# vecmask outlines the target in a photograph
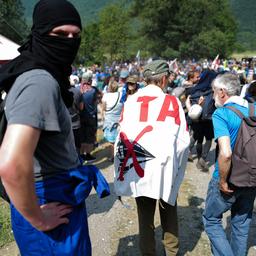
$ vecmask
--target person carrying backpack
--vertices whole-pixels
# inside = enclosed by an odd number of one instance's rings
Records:
[[[218,143],[219,151],[217,160],[212,178],[209,184],[205,207],[203,214],[203,221],[206,232],[210,240],[213,255],[236,255],[242,256],[247,254],[247,242],[249,229],[252,216],[253,204],[256,193],[256,183],[253,179],[255,169],[252,168],[256,159],[251,155],[256,153],[253,149],[255,142],[256,131],[255,122],[255,104],[249,105],[246,100],[238,96],[240,92],[240,83],[236,74],[226,73],[227,74],[218,75],[212,84],[214,95],[215,104],[217,108],[212,117],[214,129],[214,136]],[[230,242],[227,238],[222,223],[222,214],[230,210],[231,212],[231,227]],[[239,110],[245,119],[240,117],[235,111]],[[246,138],[246,144],[242,144]],[[241,168],[243,168],[243,172],[241,174]]]

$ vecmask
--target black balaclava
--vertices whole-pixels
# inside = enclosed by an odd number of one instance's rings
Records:
[[[28,41],[19,48],[21,55],[5,65],[0,70],[0,88],[8,92],[15,79],[21,74],[29,70],[38,68],[47,70],[58,82],[60,87],[62,97],[67,107],[72,105],[73,98],[72,94],[68,91],[69,87],[69,82],[68,78],[71,73],[71,65],[74,60],[80,45],[80,38],[68,38],[48,35],[53,28],[64,25],[75,25],[81,29],[82,29],[81,20],[79,14],[73,5],[69,2],[65,0],[40,0],[35,6],[33,14],[33,24]]]

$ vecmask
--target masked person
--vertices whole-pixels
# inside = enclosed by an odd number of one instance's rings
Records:
[[[91,246],[88,231],[87,217],[84,199],[89,195],[92,184],[97,184],[96,189],[102,196],[109,194],[109,189],[105,180],[96,167],[82,167],[75,146],[70,117],[67,108],[71,106],[73,97],[69,90],[69,82],[68,78],[71,73],[71,65],[77,53],[80,42],[80,32],[82,28],[79,14],[72,4],[65,0],[41,0],[36,4],[33,14],[33,24],[29,39],[19,50],[21,55],[0,69],[0,85],[8,92],[5,109],[8,126],[0,150],[0,175],[11,202],[12,227],[15,239],[22,255],[91,255]]]

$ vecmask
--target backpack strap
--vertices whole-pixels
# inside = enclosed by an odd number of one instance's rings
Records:
[[[255,115],[255,107],[253,103],[249,103],[249,115],[250,117],[254,117]]]
[[[246,117],[242,114],[243,113],[234,107],[230,106],[225,106],[225,108],[227,108],[236,113],[241,119],[245,118]]]
[[[118,97],[115,103],[110,109],[107,109],[104,111],[108,112],[112,111],[116,106],[118,104],[120,96],[120,92],[118,92]]]
[[[5,107],[7,96],[6,96],[4,100],[0,103],[0,144],[1,146],[5,133],[5,132],[7,128],[7,121],[4,108],[5,108]]]
[[[240,111],[234,107],[230,106],[225,106],[225,108],[227,108],[231,110],[237,114],[241,119],[245,118],[245,117],[242,113],[241,111]],[[249,103],[248,105],[249,111],[249,117],[255,117],[255,107],[253,103]]]

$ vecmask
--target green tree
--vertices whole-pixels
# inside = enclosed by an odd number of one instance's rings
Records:
[[[102,10],[99,15],[99,30],[100,44],[102,49],[105,54],[109,55],[110,60],[119,59],[124,60],[127,56],[127,47],[128,39],[130,31],[128,14],[123,7],[119,4],[115,4],[109,5]]]
[[[82,38],[80,47],[78,55],[79,57],[80,62],[85,62],[91,64],[95,62],[97,63],[103,61],[103,53],[100,46],[99,28],[99,24],[97,23],[89,23],[83,30],[81,36]]]
[[[245,50],[256,50],[256,24],[255,17],[256,13],[255,6],[255,0],[246,0],[248,1],[240,0],[230,0],[231,2],[231,6],[233,10],[234,13],[238,19],[239,29],[237,36],[238,45],[237,49],[238,51]]]
[[[237,37],[238,39],[238,41],[244,49],[251,50],[256,50],[256,33],[255,33],[248,31],[241,31],[243,32],[239,32]]]
[[[214,57],[218,54],[224,57],[230,54],[234,47],[237,26],[231,12],[228,0],[217,0],[213,1],[209,0],[150,0],[146,1],[134,0],[133,11],[141,18],[142,24],[141,34],[146,36],[151,46],[152,53],[163,57],[171,58],[180,57],[184,58],[191,57]]]
[[[22,43],[24,39],[27,34],[27,26],[24,18],[23,17],[24,13],[24,9],[22,5],[20,0],[0,0],[0,33],[14,41],[18,43]]]

